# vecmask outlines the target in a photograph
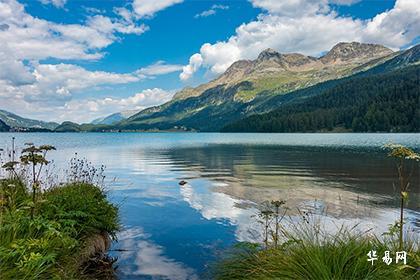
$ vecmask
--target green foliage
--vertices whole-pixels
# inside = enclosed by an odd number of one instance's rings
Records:
[[[414,168],[418,168],[418,164],[415,164],[420,161],[420,155],[409,148],[402,145],[394,144],[388,144],[383,147],[389,151],[388,156],[393,158],[397,160],[397,170],[399,182],[400,200],[400,220],[398,225],[399,229],[399,249],[403,250],[404,233],[403,229],[404,225],[404,212],[405,202],[408,198],[408,194],[410,183],[411,176]],[[407,168],[407,161],[413,163],[414,161],[414,165],[411,165],[411,168]]]
[[[118,228],[117,218],[118,214],[118,209],[107,201],[105,193],[99,188],[93,185],[86,183],[72,183],[62,187],[56,187],[45,192],[43,198],[49,202],[43,204],[40,211],[43,216],[51,220],[55,220],[66,226],[70,230],[76,232],[76,237],[80,238],[95,233],[106,232],[114,236]]]
[[[49,279],[54,277],[62,278],[64,273],[77,275],[77,267],[73,266],[81,245],[85,239],[95,233],[102,232],[109,232],[113,237],[118,229],[118,211],[116,207],[108,202],[105,195],[101,189],[93,185],[85,183],[75,183],[56,187],[42,194],[42,203],[34,218],[30,219],[31,201],[30,195],[26,190],[23,184],[18,180],[1,180],[0,185],[1,210],[0,215],[0,273],[3,279]],[[71,267],[72,271],[66,271],[63,267]]]
[[[329,87],[322,89],[321,85],[313,88],[320,88],[320,93],[312,97],[305,98],[280,107],[276,110],[265,114],[254,115],[226,126],[223,131],[237,132],[241,131],[252,132],[303,132],[326,131],[341,128],[348,131],[361,132],[420,132],[420,66],[413,66],[385,74],[379,74],[368,76],[356,76],[350,79],[345,79],[341,82]]]

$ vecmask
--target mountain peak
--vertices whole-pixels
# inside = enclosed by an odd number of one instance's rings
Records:
[[[273,58],[280,58],[281,56],[281,54],[275,50],[271,48],[268,48],[266,49],[260,53],[257,59],[258,60],[267,60]]]
[[[381,45],[375,44],[370,44],[355,42],[340,42],[333,47],[325,56],[321,57],[321,61],[325,63],[342,62],[346,62],[350,60],[359,59],[370,57],[372,58],[385,56],[394,52],[392,50]]]

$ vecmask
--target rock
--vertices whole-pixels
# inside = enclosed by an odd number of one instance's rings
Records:
[[[183,186],[184,185],[188,184],[188,182],[183,180],[182,179],[179,183],[179,185]]]

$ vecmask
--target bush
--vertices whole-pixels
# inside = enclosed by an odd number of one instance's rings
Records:
[[[114,236],[118,228],[118,210],[115,206],[108,202],[104,193],[99,187],[88,183],[73,183],[53,188],[41,194],[37,204],[35,215],[31,218],[32,200],[23,183],[18,180],[1,180],[0,185],[0,260],[0,271],[1,279],[80,279],[78,263],[78,255],[87,237],[98,232],[107,232]]]
[[[106,232],[114,237],[118,229],[118,209],[107,201],[105,193],[100,188],[88,183],[76,183],[69,184],[64,187],[56,187],[45,192],[43,198],[49,203],[44,203],[41,207],[40,211],[43,216],[51,220],[55,220],[75,231],[76,237],[80,238],[88,236],[95,233]]]

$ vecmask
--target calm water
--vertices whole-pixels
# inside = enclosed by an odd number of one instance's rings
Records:
[[[396,192],[393,187],[396,176],[395,165],[380,148],[385,142],[401,143],[420,151],[420,134],[207,134],[169,133],[73,134],[21,134],[1,133],[0,138],[0,148],[9,148],[12,135],[16,137],[18,147],[29,141],[38,144],[53,144],[58,150],[49,156],[55,159],[56,170],[66,169],[68,161],[76,152],[96,165],[105,164],[110,198],[121,206],[121,220],[123,228],[113,248],[127,250],[111,252],[118,257],[118,272],[121,279],[200,279],[208,266],[230,246],[238,241],[254,241],[256,237],[251,230],[256,225],[251,217],[255,212],[255,204],[266,200],[281,199],[286,200],[292,216],[299,209],[310,210],[321,217],[327,226],[360,223],[361,227],[373,228],[380,233],[398,217]],[[420,170],[414,169],[407,215],[411,227],[419,234],[420,220]],[[189,182],[184,186],[177,185],[181,179]]]

